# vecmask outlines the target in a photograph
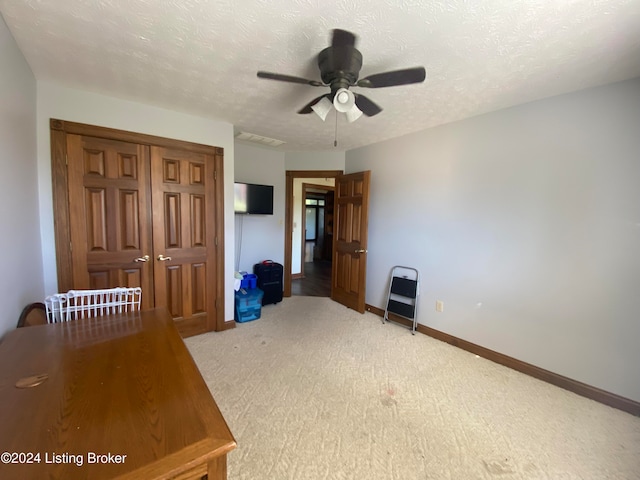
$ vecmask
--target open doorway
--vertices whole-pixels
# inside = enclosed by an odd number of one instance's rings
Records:
[[[333,242],[334,194],[334,178],[324,179],[324,184],[308,183],[303,179],[301,198],[303,202],[301,212],[301,234],[298,239],[300,244],[301,254],[298,262],[295,261],[296,256],[292,254],[292,295],[320,296],[327,297],[331,296],[331,277]],[[294,204],[294,246],[296,241],[295,228],[295,215],[296,209]],[[294,198],[296,198],[296,184],[294,180]],[[319,179],[309,179],[310,183]],[[298,264],[300,273],[296,272]]]
[[[286,171],[285,253],[284,295],[301,294],[319,296],[331,296],[331,254],[333,247],[333,193],[336,177],[342,174],[342,171]]]

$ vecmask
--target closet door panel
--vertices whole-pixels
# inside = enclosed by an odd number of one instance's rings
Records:
[[[210,330],[215,327],[216,292],[215,285],[216,260],[215,255],[215,235],[213,203],[215,190],[213,157],[207,154],[152,146],[150,151],[153,207],[153,231],[155,262],[154,274],[157,293],[157,305],[162,307],[163,298],[180,331],[187,331],[196,333]]]
[[[129,287],[139,287],[143,289],[142,308],[151,308],[154,304],[153,279],[153,262],[142,261],[146,255],[152,255],[149,168],[149,147],[138,144],[80,135],[68,134],[66,138],[68,169],[68,187],[70,222],[70,244],[73,275],[73,289],[96,289],[120,286]]]

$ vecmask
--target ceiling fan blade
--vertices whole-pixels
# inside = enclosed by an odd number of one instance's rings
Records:
[[[382,108],[363,95],[358,94],[354,94],[356,106],[366,115],[370,117],[375,115],[381,112]]]
[[[358,81],[357,84],[358,87],[377,88],[419,83],[424,81],[426,77],[426,72],[424,67],[417,67],[413,68],[387,72],[372,75]]]
[[[318,81],[305,79],[304,78],[268,72],[258,71],[256,75],[260,78],[295,83],[308,85],[315,86],[324,86],[324,84]]]
[[[325,97],[329,98],[331,94],[326,94],[318,97],[314,99],[297,112],[299,114],[308,114],[313,112],[312,108],[311,107],[318,103],[321,99]]]
[[[334,29],[333,32],[331,46],[334,47],[341,47],[348,46],[352,47],[355,46],[356,37],[353,33],[343,30],[338,29]]]
[[[353,68],[353,62],[356,38],[354,34],[345,30],[335,29],[333,32],[332,40],[330,49],[332,57],[332,70],[337,71],[351,71]]]

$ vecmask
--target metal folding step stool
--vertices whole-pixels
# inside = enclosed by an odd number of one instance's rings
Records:
[[[383,318],[383,324],[389,320],[389,313],[395,314],[407,319],[412,320],[411,333],[415,334],[417,323],[417,303],[419,292],[419,273],[417,269],[411,267],[399,266],[395,266],[391,269],[389,287],[385,312]]]

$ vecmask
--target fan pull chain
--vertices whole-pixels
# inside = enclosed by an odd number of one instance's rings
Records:
[[[334,147],[337,147],[337,138],[338,120],[338,113],[336,109],[335,121],[335,125],[334,142]]]

